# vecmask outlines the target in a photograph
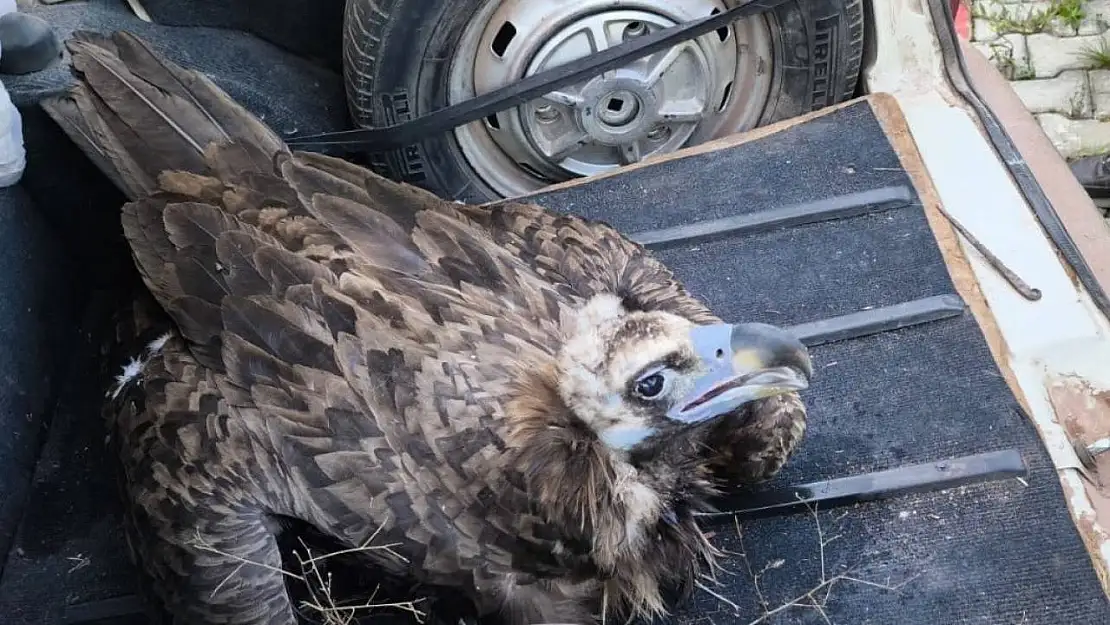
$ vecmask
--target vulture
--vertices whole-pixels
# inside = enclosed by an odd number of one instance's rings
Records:
[[[448,589],[473,603],[474,613],[514,625],[663,617],[720,555],[696,521],[725,490],[765,480],[780,470],[804,435],[807,411],[798,393],[808,386],[813,369],[806,347],[787,330],[761,323],[725,323],[688,292],[658,259],[609,225],[519,202],[467,206],[385,178],[339,158],[294,150],[202,73],[177,66],[133,34],[77,32],[67,43],[76,80],[71,88],[43,102],[49,114],[128,198],[119,220],[143,286],[129,327],[138,348],[106,393],[105,413],[119,451],[128,542],[154,604],[178,624],[292,625],[298,621],[277,540],[286,520],[302,523],[355,551],[375,574]]]

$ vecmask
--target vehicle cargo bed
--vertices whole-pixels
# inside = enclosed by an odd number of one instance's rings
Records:
[[[832,336],[812,348],[817,374],[805,397],[811,408],[807,439],[776,483],[807,482],[994,450],[1018,449],[1029,467],[1029,476],[839,508],[718,524],[713,541],[728,552],[722,571],[675,614],[681,623],[826,623],[928,625],[943,623],[1041,624],[1110,622],[1110,608],[1070,514],[1048,455],[991,355],[980,325],[990,322],[974,288],[958,288],[952,277],[967,271],[893,98],[873,96],[819,114],[697,148],[670,159],[547,190],[531,199],[558,210],[604,219],[652,248],[723,319],[798,325],[909,303],[931,312],[926,323],[904,318],[900,328],[854,336]],[[104,323],[124,285],[134,280],[114,220],[121,199],[32,103],[65,82],[56,75],[45,81],[5,81],[25,106],[30,163],[18,205],[4,195],[5,211],[38,211],[58,240],[31,265],[49,276],[11,292],[47,309],[24,324],[54,337],[59,365],[7,362],[1,375],[31,386],[52,377],[53,398],[44,445],[28,483],[27,496],[0,581],[0,615],[11,625],[53,625],[70,622],[135,623],[134,575],[119,528],[115,488],[98,410],[105,388],[93,372],[101,368]],[[321,131],[334,128],[343,103],[337,76],[302,62],[268,74],[259,69],[286,61],[288,56],[255,39],[222,31],[217,35],[253,52],[228,65],[217,52],[188,49],[208,35],[108,20],[98,26],[134,28],[184,64],[198,65],[277,127]],[[315,98],[283,97],[310,82],[321,85]],[[9,235],[13,245],[39,245],[35,239]],[[19,493],[17,485],[0,484],[4,493]]]

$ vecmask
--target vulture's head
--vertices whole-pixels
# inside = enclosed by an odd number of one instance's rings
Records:
[[[609,447],[616,451],[632,451],[642,444],[672,436],[735,411],[763,398],[807,388],[813,370],[807,348],[793,334],[774,326],[758,323],[701,325],[664,311],[625,311],[617,297],[599,295],[579,310],[565,331],[566,340],[557,358],[559,395],[565,405]]]

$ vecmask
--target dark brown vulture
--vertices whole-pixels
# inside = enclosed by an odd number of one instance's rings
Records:
[[[721,489],[765,479],[779,470],[805,432],[805,409],[796,392],[807,386],[812,367],[805,347],[786,331],[762,324],[723,324],[644,249],[606,225],[523,204],[472,206],[446,201],[333,157],[291,152],[279,137],[202,75],[170,63],[133,35],[78,33],[69,43],[78,84],[45,105],[51,115],[132,200],[122,210],[123,229],[142,279],[173,329],[147,345],[109,391],[108,411],[124,469],[130,544],[155,596],[177,623],[291,625],[295,620],[275,536],[280,519],[296,519],[353,548],[373,539],[393,547],[366,553],[379,573],[452,588],[472,600],[479,614],[499,614],[512,624],[567,623],[665,614],[664,588],[689,588],[716,555],[694,518]]]

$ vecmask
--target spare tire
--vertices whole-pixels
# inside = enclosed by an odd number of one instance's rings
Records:
[[[849,99],[855,94],[863,48],[863,0],[793,0],[767,12],[556,93],[402,149],[369,155],[372,166],[383,175],[420,186],[445,197],[477,202],[524,194],[562,180],[603,172],[646,157],[792,117]],[[465,100],[627,38],[731,8],[740,0],[359,0],[347,0],[344,34],[344,67],[348,107],[357,126],[374,127],[398,123]]]

